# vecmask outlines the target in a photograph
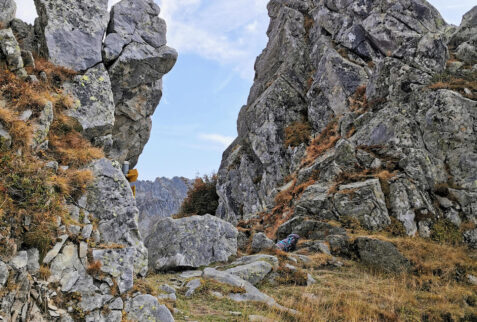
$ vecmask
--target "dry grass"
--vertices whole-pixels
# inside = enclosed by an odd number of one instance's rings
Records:
[[[100,261],[91,261],[88,266],[87,269],[88,274],[93,276],[97,276],[101,274],[101,270],[102,264]]]
[[[297,184],[296,177],[289,188],[278,193],[275,197],[275,206],[271,212],[262,214],[259,223],[260,229],[255,225],[254,231],[260,230],[264,229],[268,238],[275,239],[279,227],[284,223],[292,218],[294,211],[292,202],[300,199],[305,189],[315,183],[315,179],[312,178],[301,184]]]
[[[335,146],[336,143],[341,137],[338,132],[338,118],[335,118],[328,124],[326,128],[322,131],[318,137],[313,140],[307,150],[306,156],[302,162],[303,166],[309,165],[325,152]]]
[[[42,265],[39,270],[38,274],[39,278],[46,281],[51,275],[51,269],[50,271],[49,267]]]
[[[285,128],[285,137],[284,144],[285,148],[292,147],[296,147],[302,144],[308,144],[310,140],[311,132],[311,125],[307,122],[295,122]]]
[[[90,142],[81,135],[81,129],[78,123],[73,119],[62,114],[61,111],[57,111],[57,117],[52,124],[48,135],[52,156],[63,165],[76,168],[85,166],[93,160],[103,158],[104,154],[102,150],[92,146]]]
[[[477,71],[468,71],[466,74],[460,71],[453,73],[448,69],[442,73],[436,74],[433,78],[433,83],[427,87],[432,90],[447,89],[455,91],[470,99],[477,100]],[[466,92],[465,89],[466,89],[471,92]]]
[[[362,169],[355,172],[342,172],[336,179],[334,183],[328,191],[328,194],[334,194],[339,192],[339,186],[345,184],[364,181],[375,178],[379,179],[384,193],[388,188],[388,181],[396,176],[398,172],[391,172],[386,169],[374,169],[376,170],[368,169]],[[346,191],[343,193],[351,193],[354,191]]]
[[[381,234],[379,238],[393,242],[404,255],[412,261],[415,272],[409,275],[393,275],[374,272],[358,263],[350,262],[338,270],[325,268],[328,258],[322,254],[312,256],[312,274],[317,280],[317,284],[306,288],[283,285],[271,287],[266,286],[264,291],[275,298],[281,304],[302,312],[296,317],[292,318],[285,314],[269,309],[267,316],[278,321],[418,321],[425,320],[432,321],[453,320],[474,321],[477,316],[477,287],[469,285],[459,279],[462,274],[470,273],[475,274],[477,267],[477,261],[468,250],[462,247],[453,247],[417,238],[394,238]]]
[[[29,70],[30,74],[38,74],[43,70],[48,76],[48,80],[35,83],[28,83],[6,70],[0,70],[0,96],[6,105],[0,108],[0,122],[13,138],[12,147],[0,146],[0,175],[2,179],[0,185],[0,216],[10,218],[0,223],[1,231],[9,232],[9,236],[0,246],[0,253],[8,253],[11,246],[9,240],[19,240],[23,242],[22,247],[38,248],[42,258],[55,242],[57,234],[57,217],[67,220],[68,212],[64,206],[65,199],[75,199],[84,193],[87,185],[92,179],[92,173],[81,168],[93,159],[104,156],[102,151],[91,146],[80,134],[81,130],[71,125],[72,121],[63,116],[63,111],[71,105],[72,99],[62,93],[61,86],[63,81],[72,77],[74,73],[62,68],[58,68],[47,62],[39,59],[36,69]],[[55,109],[55,120],[50,132],[51,150],[35,152],[30,149],[33,130],[32,121],[24,122],[19,119],[20,112],[31,108],[33,121],[39,115],[47,101],[51,101]],[[57,160],[64,165],[71,166],[68,170],[56,173],[51,169],[45,167],[45,163],[52,160]],[[27,217],[31,223],[28,227],[23,226],[23,222]]]

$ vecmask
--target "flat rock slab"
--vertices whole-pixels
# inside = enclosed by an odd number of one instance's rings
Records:
[[[231,268],[225,271],[226,272],[239,277],[245,280],[254,285],[255,285],[262,281],[273,269],[272,265],[267,262],[263,261],[256,261],[258,262],[253,262],[249,264],[239,266]]]

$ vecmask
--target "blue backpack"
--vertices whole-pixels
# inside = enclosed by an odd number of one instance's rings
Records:
[[[276,246],[280,249],[287,252],[292,251],[295,249],[297,241],[300,239],[300,236],[296,234],[291,234],[285,239],[277,243]]]

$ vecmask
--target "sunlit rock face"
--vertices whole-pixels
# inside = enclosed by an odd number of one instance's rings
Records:
[[[459,29],[446,25],[438,11],[425,1],[418,0],[310,1],[272,0],[268,5],[270,24],[268,31],[269,43],[255,63],[256,74],[247,105],[242,108],[238,120],[239,138],[224,152],[217,186],[220,202],[216,215],[231,222],[254,218],[261,212],[271,212],[277,193],[307,183],[287,206],[291,212],[287,216],[310,217],[322,220],[339,220],[350,215],[370,230],[382,230],[392,223],[393,218],[402,223],[408,234],[424,233],[441,217],[455,223],[477,220],[477,189],[476,92],[466,88],[449,89],[431,85],[451,73],[463,79],[475,78],[476,67],[475,50],[475,8],[467,13]],[[301,128],[296,125],[301,124],[313,138],[290,143],[290,131]],[[450,50],[459,62],[447,66]]]

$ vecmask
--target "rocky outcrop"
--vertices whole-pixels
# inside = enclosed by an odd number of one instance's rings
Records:
[[[16,10],[16,4],[14,0],[1,0],[0,3],[0,23],[3,27],[1,28],[8,26],[11,21],[15,18]]]
[[[358,237],[354,243],[358,255],[360,259],[364,264],[379,270],[382,270],[388,272],[404,272],[410,268],[410,263],[397,249],[392,243],[375,239],[372,239],[364,237]]]
[[[187,192],[193,182],[185,178],[175,177],[171,179],[165,178],[158,178],[154,181],[138,181],[133,184],[136,188],[136,199],[139,212],[139,228],[142,235],[145,239],[149,235],[156,222],[162,218],[169,217],[178,212],[184,199],[187,196]]]
[[[267,5],[271,20],[268,32],[269,43],[255,63],[256,75],[247,104],[241,110],[238,121],[238,137],[224,153],[218,176],[217,188],[220,200],[217,216],[232,222],[260,217],[264,213],[273,214],[272,218],[307,218],[319,221],[353,221],[370,230],[383,230],[395,220],[410,235],[427,235],[439,218],[449,218],[453,222],[477,222],[477,215],[468,196],[476,194],[476,94],[470,83],[475,75],[474,40],[475,8],[466,15],[461,26],[454,32],[428,2],[419,0],[386,1],[382,0],[350,1],[310,1],[273,0]],[[291,195],[290,202],[278,204],[274,201],[278,193]],[[445,85],[452,77],[461,79],[461,86]],[[449,49],[459,61],[448,65]],[[453,201],[443,206],[437,201],[444,196]],[[289,227],[283,230],[292,231],[294,227]]]
[[[110,243],[119,244],[125,246],[121,250],[113,251],[108,256],[115,257],[129,258],[131,260],[115,261],[109,259],[104,261],[103,270],[109,265],[130,266],[127,269],[137,274],[145,275],[147,271],[147,251],[143,244],[139,231],[137,222],[138,210],[128,182],[122,173],[120,168],[107,159],[102,159],[93,163],[91,167],[96,179],[89,191],[85,205],[85,209],[95,217],[98,221],[98,230],[101,237],[100,241],[104,243]],[[102,252],[97,258],[105,256]]]
[[[42,54],[49,58],[54,64],[67,67],[76,71],[85,71],[94,66],[102,62],[101,51],[103,38],[108,22],[108,0],[98,0],[79,1],[69,0],[65,1],[45,0],[35,0],[35,4],[38,12],[39,18],[38,22],[41,30],[41,50]]]
[[[160,9],[152,0],[119,1],[108,14],[108,1],[75,1],[35,0],[39,18],[36,24],[34,35],[26,26],[16,23],[17,28],[26,40],[26,48],[32,48],[31,38],[39,38],[41,46],[38,52],[54,63],[74,70],[79,74],[65,89],[76,99],[70,115],[78,120],[84,129],[84,134],[97,146],[104,148],[110,158],[120,162],[129,161],[133,168],[149,138],[152,124],[150,118],[153,114],[162,96],[162,77],[176,64],[177,52],[166,45],[166,23],[159,17]]]
[[[208,265],[215,262],[223,262],[227,261],[229,257],[237,254],[237,239],[238,231],[233,225],[209,214],[204,216],[195,216],[179,219],[166,218],[159,221],[145,242],[149,252],[149,266],[153,269],[160,271],[179,269],[192,268]]]
[[[151,0],[142,0],[132,1],[122,0],[111,9],[111,16],[103,48],[103,58],[108,67],[116,109],[115,114],[115,123],[113,131],[113,148],[110,153],[111,157],[121,162],[127,160],[134,166],[137,162],[138,158],[149,138],[152,124],[150,118],[154,112],[162,96],[162,77],[171,70],[177,59],[177,52],[166,45],[166,23],[158,17],[161,9]]]
[[[0,61],[6,63],[6,67],[11,71],[18,75],[23,77],[27,75],[24,69],[24,65],[22,56],[20,48],[16,39],[11,29],[2,29],[0,32]]]
[[[153,296],[132,291],[136,277],[144,277],[148,269],[148,254],[138,227],[139,212],[131,188],[122,171],[119,161],[131,160],[134,164],[149,136],[150,127],[146,127],[162,95],[161,78],[175,63],[178,54],[166,45],[164,21],[158,17],[159,9],[153,1],[125,0],[117,4],[110,16],[107,9],[108,1],[73,1],[35,0],[39,16],[34,27],[14,18],[15,6],[14,1],[0,1],[0,67],[17,75],[3,71],[4,81],[24,85],[29,98],[38,96],[38,100],[15,112],[17,97],[5,97],[0,102],[1,109],[12,109],[0,123],[0,141],[2,154],[20,141],[15,136],[26,135],[20,148],[7,154],[33,162],[44,182],[38,189],[49,198],[42,203],[40,214],[48,213],[45,237],[35,224],[29,209],[19,211],[18,218],[2,225],[2,253],[0,257],[1,318],[10,321],[97,321],[146,320],[173,321],[172,313]],[[81,135],[106,152],[110,159],[67,163],[52,151],[57,147],[51,140],[63,130],[74,135],[73,142],[93,154],[84,160],[92,160],[102,153],[90,147]],[[103,48],[110,44],[108,36],[114,33],[128,42],[114,57],[103,57]],[[39,54],[54,64],[35,61],[33,54]],[[121,133],[125,126],[135,129],[133,135]],[[66,173],[73,173],[80,182],[70,182]],[[34,234],[33,244],[38,248],[28,244],[26,234]],[[11,122],[19,126],[17,132],[12,132]],[[56,199],[63,188],[71,190]],[[22,198],[33,199],[34,191],[26,197],[22,191]],[[20,227],[14,234],[10,230],[13,225]],[[18,133],[32,130],[31,141],[27,133]],[[76,119],[78,125],[65,116]],[[64,183],[61,189],[56,184]]]

